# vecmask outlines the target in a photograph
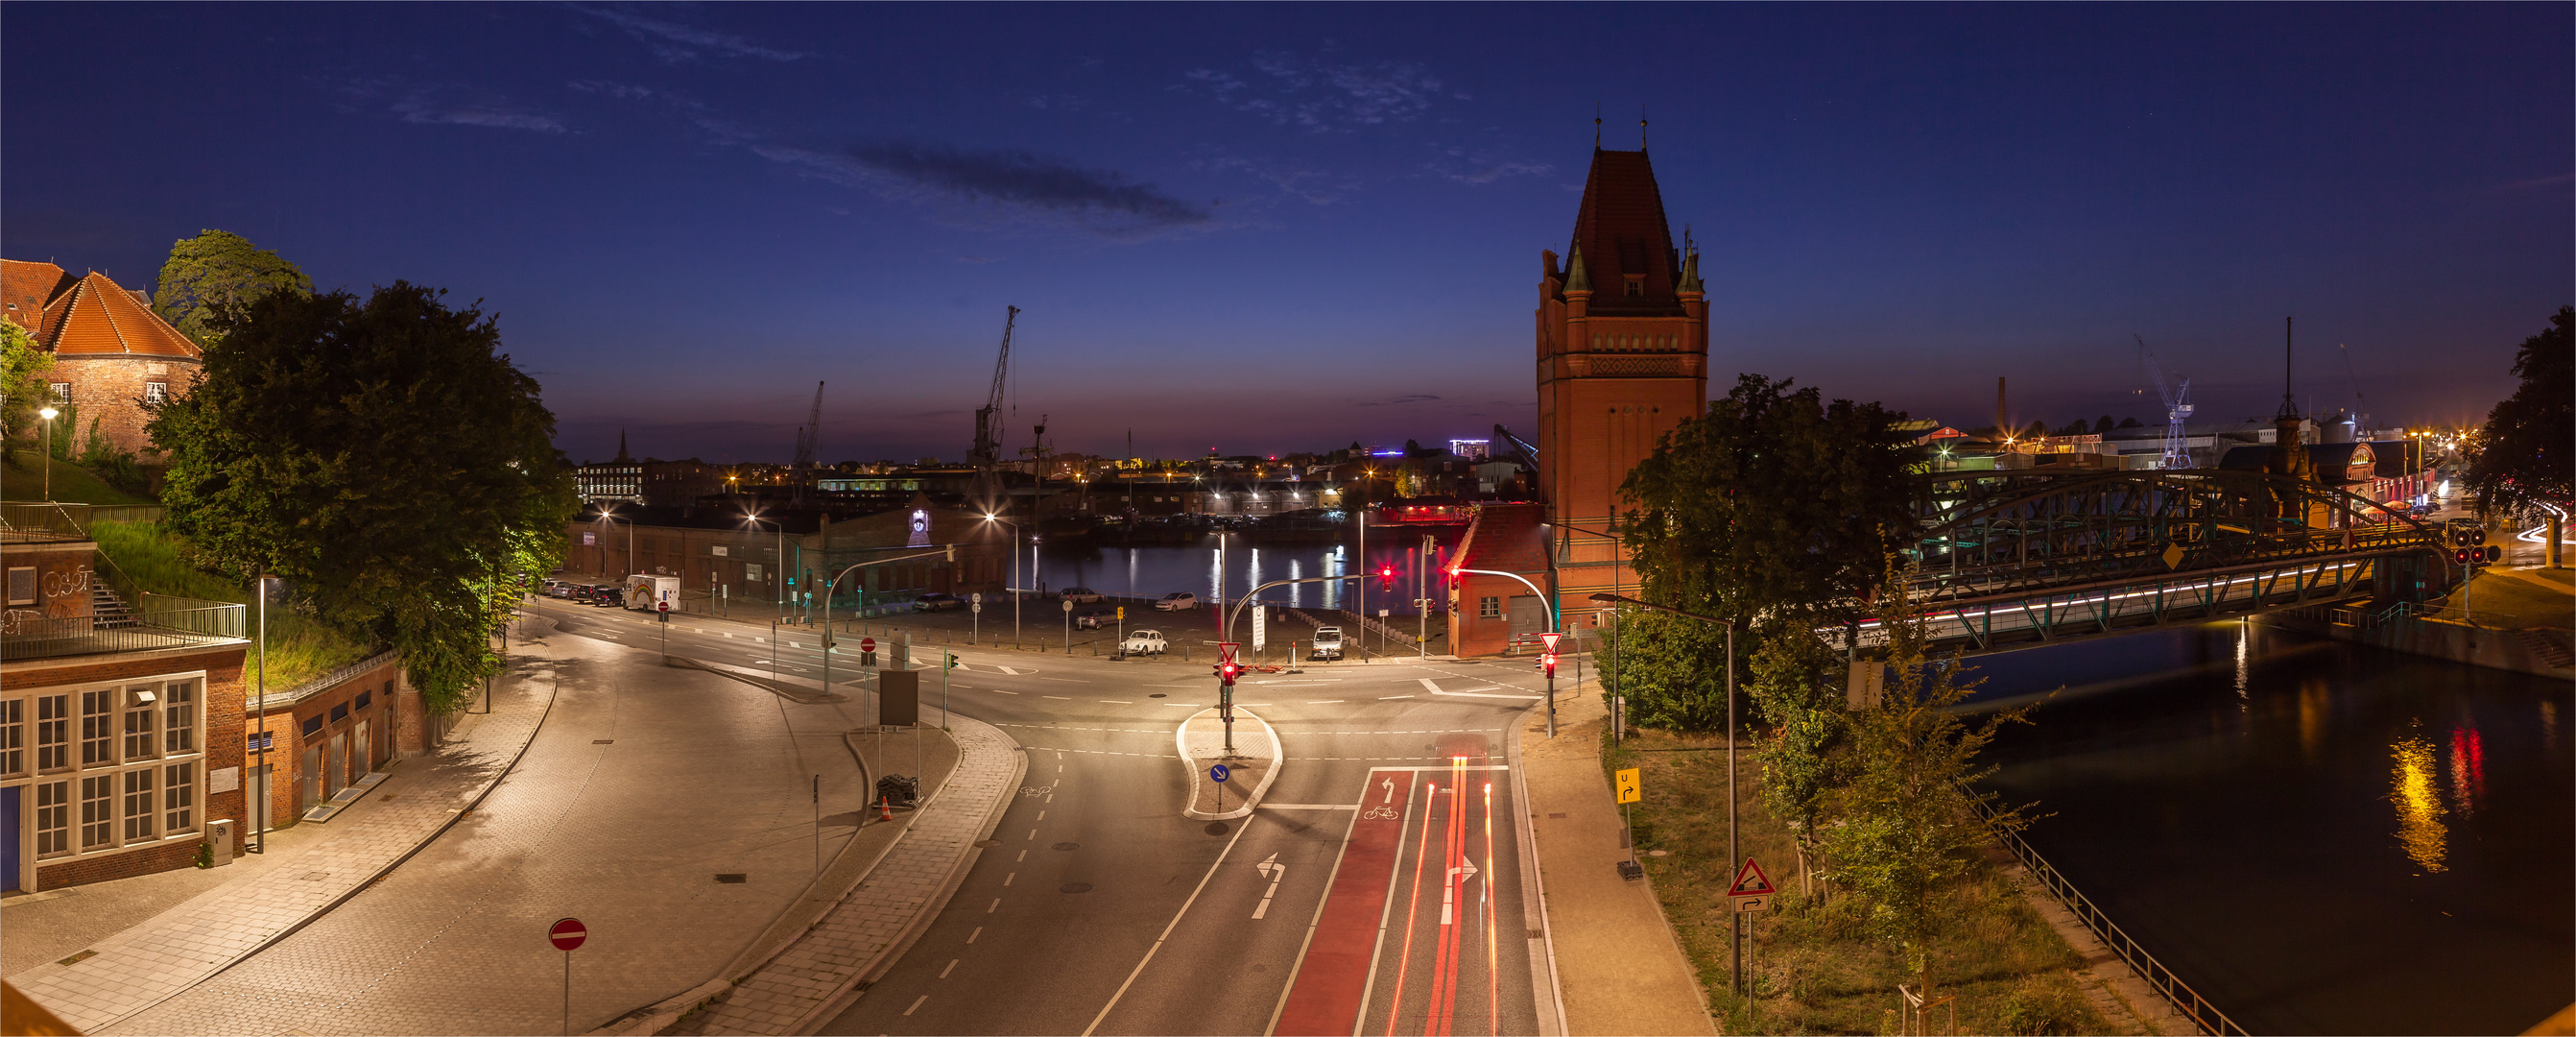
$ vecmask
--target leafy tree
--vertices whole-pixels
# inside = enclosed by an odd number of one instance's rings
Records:
[[[2133,428],[2142,427],[2142,423],[2136,417],[2130,417],[2121,420],[2116,428]]]
[[[2026,439],[2037,439],[2046,437],[2049,433],[2049,429],[2045,421],[2036,419],[2020,433],[2019,438]]]
[[[1972,792],[1971,785],[1993,771],[1976,760],[2001,725],[2025,721],[2024,710],[2005,710],[1973,725],[1950,709],[1977,687],[1957,658],[1929,659],[1927,626],[1911,595],[1897,594],[1884,615],[1891,675],[1880,703],[1848,713],[1849,753],[1847,779],[1833,796],[1839,822],[1824,833],[1823,846],[1834,862],[1833,873],[1866,901],[1869,922],[1880,938],[1899,949],[1924,990],[1930,990],[1930,941],[1946,919],[1951,887],[1971,873],[1974,854],[1989,832],[1972,799],[1993,806],[1994,794]],[[1992,823],[2009,830],[2027,823],[2017,808],[1994,808]]]
[[[2091,430],[2095,433],[2108,433],[2118,427],[2112,417],[2106,414],[2096,419]]]
[[[38,347],[29,333],[13,321],[0,320],[0,441],[13,458],[21,437],[33,431],[38,420],[36,412],[49,396],[47,375],[52,365],[52,355]]]
[[[170,525],[205,555],[239,574],[272,573],[292,581],[317,617],[342,629],[367,631],[404,652],[406,669],[436,710],[452,710],[495,666],[487,646],[503,615],[498,584],[553,567],[574,504],[569,469],[552,445],[554,418],[540,402],[537,384],[500,352],[497,325],[475,308],[449,310],[441,292],[397,281],[363,302],[345,291],[316,296],[279,290],[245,306],[219,308],[212,329],[222,340],[189,393],[161,406],[149,428],[170,457],[165,496]]]
[[[1756,753],[1761,769],[1760,794],[1765,808],[1788,825],[1794,833],[1802,881],[1807,881],[1822,827],[1831,809],[1831,796],[1846,776],[1848,764],[1841,751],[1846,739],[1846,696],[1827,679],[1839,660],[1837,652],[1810,630],[1780,629],[1766,639],[1749,660],[1747,692],[1772,727]]]
[[[1917,453],[1896,426],[1905,416],[1874,403],[1824,402],[1818,390],[1747,374],[1728,395],[1660,439],[1654,452],[1632,471],[1620,490],[1635,510],[1623,535],[1647,599],[1724,619],[1757,633],[1777,624],[1820,626],[1857,618],[1912,517],[1905,476]]]
[[[178,330],[203,347],[213,345],[222,338],[216,313],[224,307],[243,308],[275,292],[287,292],[300,296],[311,296],[313,283],[296,265],[230,232],[204,228],[198,237],[176,241],[159,275],[154,308]]]
[[[1617,625],[1602,637],[1612,665],[1604,671],[1604,694],[1626,696],[1629,722],[1637,725],[1687,731],[1723,730],[1726,720],[1724,627],[1652,611],[1633,610],[1622,613]]]
[[[2569,453],[2576,445],[2576,409],[2570,402],[2576,391],[2576,327],[2576,307],[2563,306],[2551,319],[2551,326],[2523,341],[2511,370],[2523,380],[2513,395],[2495,406],[2474,446],[2464,483],[2477,496],[2482,514],[2528,514],[2545,502],[2566,509],[2576,498],[2576,459]]]

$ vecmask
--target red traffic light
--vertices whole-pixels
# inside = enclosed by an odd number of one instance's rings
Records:
[[[1545,675],[1552,678],[1557,664],[1556,653],[1550,652],[1543,655],[1542,659]]]
[[[1232,686],[1242,671],[1242,665],[1232,662],[1219,663],[1215,668],[1216,673],[1223,685]]]
[[[1381,579],[1382,591],[1392,591],[1393,570],[1391,565],[1382,565],[1379,575]]]

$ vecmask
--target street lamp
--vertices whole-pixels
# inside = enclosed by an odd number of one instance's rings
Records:
[[[1617,594],[1595,593],[1589,596],[1594,602],[1612,605],[1626,605],[1674,615],[1704,623],[1721,624],[1726,628],[1726,651],[1727,661],[1725,682],[1728,710],[1727,730],[1729,741],[1727,749],[1729,868],[1740,868],[1737,823],[1735,663],[1735,621],[1731,618],[1710,617]],[[1731,937],[1734,991],[1741,993],[1743,987],[1741,914],[1735,914]]]
[[[624,522],[629,528],[629,540],[628,569],[632,571],[635,564],[634,526],[632,521],[615,515],[613,506],[602,504],[598,522]],[[601,548],[603,567],[605,558],[605,544]],[[621,593],[625,578],[620,575]],[[601,575],[608,575],[604,571]]]
[[[1019,527],[1017,523],[1001,518],[996,514],[988,513],[984,516],[984,521],[1011,527],[1012,586],[1008,588],[1012,595],[1014,607],[1014,644],[1018,645],[1021,635],[1021,596],[1019,562],[1016,543]]]
[[[765,519],[757,513],[753,513],[745,515],[745,521],[756,529],[758,523],[767,521],[778,529],[778,552],[773,569],[772,577],[779,582],[773,596],[778,608],[778,619],[784,620],[785,590],[786,586],[783,571],[786,560],[783,541],[783,521],[776,519]]]
[[[37,411],[44,424],[44,437],[41,460],[41,466],[44,470],[43,481],[43,494],[46,501],[50,502],[50,472],[52,456],[50,449],[50,435],[51,421],[60,414],[53,406],[46,406]]]

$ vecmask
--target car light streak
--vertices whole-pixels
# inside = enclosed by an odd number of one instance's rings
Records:
[[[1489,780],[1483,787],[1484,812],[1483,819],[1485,844],[1486,878],[1480,897],[1484,910],[1485,932],[1488,955],[1489,1005],[1489,1034],[1499,1035],[1501,1031],[1499,1021],[1499,969],[1496,898],[1493,894],[1495,870],[1492,797],[1493,785]]]
[[[1398,962],[1398,974],[1390,999],[1385,1037],[1394,1037],[1405,983],[1409,971],[1410,957],[1419,910],[1422,875],[1437,789],[1436,782],[1426,782],[1424,821],[1416,855],[1416,868],[1409,900],[1404,944]]]

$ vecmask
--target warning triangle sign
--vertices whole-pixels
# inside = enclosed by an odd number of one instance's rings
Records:
[[[1748,857],[1729,891],[1729,896],[1759,896],[1768,895],[1776,891],[1754,858]]]

